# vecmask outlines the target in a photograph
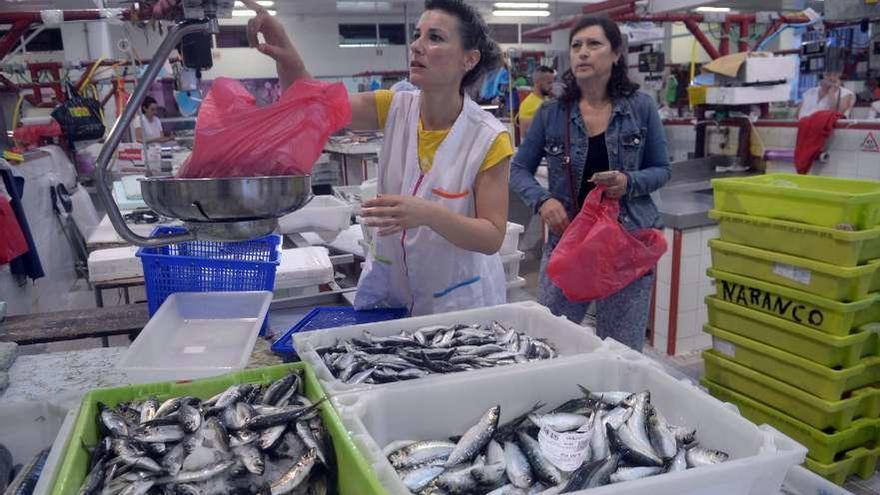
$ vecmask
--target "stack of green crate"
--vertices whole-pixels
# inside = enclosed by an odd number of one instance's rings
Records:
[[[757,423],[768,423],[809,448],[806,467],[840,485],[849,475],[872,476],[880,456],[880,182],[781,174],[757,176],[713,181],[715,208],[709,215],[719,222],[720,239],[711,241],[712,267],[708,273],[716,282],[716,295],[707,297],[709,323],[704,330],[713,336],[713,348],[704,352],[706,372],[703,383],[716,398],[736,404],[747,418]]]

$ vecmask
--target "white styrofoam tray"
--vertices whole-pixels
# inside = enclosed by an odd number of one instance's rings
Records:
[[[506,279],[508,283],[517,281],[519,277],[519,270],[521,261],[524,259],[525,255],[524,251],[516,251],[512,254],[504,255],[501,256],[503,268],[504,268]]]
[[[331,195],[317,195],[302,208],[284,216],[279,219],[279,233],[286,234],[307,231],[340,231],[345,229],[351,224],[352,206],[345,202]]]
[[[524,232],[524,227],[519,224],[508,222],[507,225],[507,229],[505,238],[499,252],[503,256],[512,254],[516,252],[518,248],[519,240],[520,235]]]
[[[244,369],[247,363],[272,299],[272,293],[268,291],[250,291],[246,292],[230,292],[176,293],[169,296],[122,356],[117,366],[134,383],[202,378]]]
[[[128,278],[143,277],[143,266],[136,254],[138,246],[127,246],[122,247],[96,250],[89,254],[88,259],[89,281],[94,282],[99,282],[117,280]]]
[[[0,406],[0,441],[12,454],[14,464],[26,464],[43,449],[52,448],[39,479],[53,479],[58,466],[58,462],[65,446],[59,443],[65,444],[73,421],[68,424],[66,418],[72,414],[75,419],[75,413],[57,405],[42,401],[28,401],[24,402],[13,402]],[[33,494],[43,494],[50,485],[45,486],[41,492],[39,482]],[[63,424],[68,427],[65,435]]]
[[[334,269],[327,248],[319,246],[312,246],[303,248],[283,249],[281,253],[280,262],[276,270],[274,287],[276,291],[285,289],[317,286],[332,282],[334,278]]]
[[[579,395],[578,383],[592,390],[651,390],[652,404],[660,409],[671,423],[697,427],[697,438],[703,446],[728,452],[732,459],[722,464],[607,486],[577,493],[628,495],[769,495],[777,492],[790,468],[804,461],[806,449],[782,434],[766,426],[758,427],[739,415],[734,406],[720,402],[691,384],[673,378],[654,362],[634,353],[616,354],[608,350],[587,355],[564,358],[478,373],[451,374],[430,383],[421,381],[407,382],[403,385],[339,394],[331,399],[356,445],[372,466],[390,495],[409,495],[406,489],[381,450],[392,441],[442,439],[462,434],[492,405],[501,405],[503,423],[528,410],[538,401],[546,402],[552,407]]]
[[[361,337],[366,330],[378,337],[398,334],[402,331],[412,331],[423,327],[435,325],[472,324],[490,324],[494,321],[498,321],[508,328],[513,328],[534,338],[543,338],[557,349],[561,356],[594,352],[606,345],[595,335],[593,330],[573,323],[563,317],[556,317],[545,307],[531,301],[517,303],[366,324],[296,333],[293,337],[293,345],[302,360],[312,365],[318,378],[328,393],[333,394],[351,390],[399,386],[402,382],[377,385],[369,384],[350,385],[336,379],[314,349],[354,337]],[[432,374],[418,381],[431,381],[443,375]],[[486,370],[463,371],[464,374],[479,373]],[[503,368],[519,367],[527,364],[511,364]]]

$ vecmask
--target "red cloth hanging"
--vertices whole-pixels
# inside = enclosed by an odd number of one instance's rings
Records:
[[[808,174],[815,160],[823,151],[826,142],[833,132],[837,120],[845,116],[832,110],[819,111],[799,120],[795,152],[795,166],[798,174]]]
[[[9,199],[0,194],[0,265],[6,264],[18,257],[28,252],[29,248]]]

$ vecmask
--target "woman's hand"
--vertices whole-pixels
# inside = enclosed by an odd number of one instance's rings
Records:
[[[605,195],[613,199],[618,199],[626,194],[628,179],[627,175],[618,171],[608,171],[606,172],[600,172],[595,174],[591,177],[590,181],[597,185],[606,186]]]
[[[242,0],[246,7],[254,11],[257,15],[248,21],[247,32],[249,44],[262,53],[274,59],[276,63],[282,90],[287,89],[292,83],[301,78],[310,77],[301,58],[280,22],[273,16],[268,13],[267,9],[260,5],[254,0]],[[262,34],[265,42],[261,43],[257,34]]]
[[[369,200],[363,203],[361,213],[365,225],[379,228],[378,234],[383,236],[396,234],[408,229],[423,226],[429,226],[434,212],[438,205],[422,198],[409,196],[389,195],[384,195],[375,199]]]
[[[543,220],[554,234],[561,236],[564,232],[570,223],[568,214],[561,202],[554,198],[552,198],[545,201],[539,209],[539,213]]]

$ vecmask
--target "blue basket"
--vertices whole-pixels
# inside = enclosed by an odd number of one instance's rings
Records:
[[[409,316],[407,308],[387,308],[358,311],[351,307],[343,306],[339,307],[315,307],[297,323],[272,344],[271,351],[287,359],[296,359],[296,353],[292,339],[293,335],[297,333],[329,328],[339,327],[378,322],[399,319]]]
[[[152,248],[140,248],[136,254],[142,260],[149,314],[153,315],[169,295],[178,292],[225,292],[262,290],[273,291],[276,269],[280,261],[280,236],[273,234],[255,240],[234,242],[196,240]],[[152,231],[153,237],[185,232],[185,228],[161,226]],[[266,326],[265,321],[260,334],[265,334]]]

